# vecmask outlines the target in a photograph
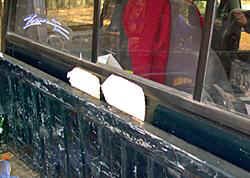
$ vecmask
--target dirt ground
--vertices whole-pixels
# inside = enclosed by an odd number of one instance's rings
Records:
[[[39,178],[39,174],[35,172],[30,168],[22,161],[16,156],[10,161],[12,170],[11,175],[16,176],[18,176],[20,178]]]
[[[247,32],[242,32],[241,34],[240,45],[239,49],[242,50],[250,50],[250,34],[246,33]]]
[[[49,19],[50,18],[56,18],[58,21],[63,23],[67,25],[67,26],[82,25],[88,25],[93,24],[93,7],[75,7],[77,8],[65,9],[53,10],[49,10],[47,11]]]

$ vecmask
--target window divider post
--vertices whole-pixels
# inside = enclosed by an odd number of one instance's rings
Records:
[[[216,13],[216,0],[209,0],[208,2],[207,0],[207,5],[205,15],[205,22],[202,31],[202,36],[200,49],[199,53],[198,68],[197,66],[196,77],[195,86],[194,90],[193,99],[197,101],[201,101],[202,93],[203,88],[205,80],[207,66],[211,44],[213,31],[213,27]]]
[[[101,0],[94,0],[94,13],[93,22],[94,22],[92,38],[92,49],[91,62],[96,63],[97,59],[98,51],[99,35],[100,19],[100,12]]]

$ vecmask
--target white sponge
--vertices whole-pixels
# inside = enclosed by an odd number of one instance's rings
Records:
[[[85,92],[90,95],[95,97],[96,98],[100,99],[100,83],[99,78],[87,71],[78,67],[75,67],[72,71],[68,72],[67,77],[68,78],[71,85],[72,86],[79,89],[80,90]]]
[[[105,99],[107,103],[121,110],[122,111],[127,113],[133,116],[142,121],[146,120],[145,119],[145,98],[144,93],[142,88],[134,83],[129,81],[128,80],[121,77],[114,75],[109,76],[102,85],[102,89]]]

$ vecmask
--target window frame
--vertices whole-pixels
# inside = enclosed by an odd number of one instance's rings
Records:
[[[86,61],[80,61],[78,58],[66,53],[52,48],[31,40],[15,33],[9,31],[10,27],[14,22],[9,23],[12,14],[10,13],[15,5],[14,0],[5,0],[3,21],[2,40],[2,51],[6,54],[6,44],[13,44],[21,46],[25,46],[36,51],[50,55],[61,60],[49,61],[45,61],[51,63],[58,63],[64,65],[81,67],[91,72],[97,76],[103,81],[112,74],[120,76],[138,84],[142,87],[147,97],[151,97],[168,107],[178,112],[194,115],[200,118],[205,119],[219,125],[242,134],[250,136],[250,120],[246,115],[235,113],[221,109],[217,107],[200,102],[202,88],[204,80],[205,72],[207,65],[208,55],[212,34],[213,24],[214,20],[213,15],[215,12],[215,0],[208,1],[206,9],[206,16],[204,28],[209,28],[202,31],[202,43],[200,48],[199,63],[195,88],[195,94],[192,99],[191,95],[168,86],[163,85],[134,75],[129,74],[126,72],[111,68],[110,67],[97,64]],[[92,51],[92,61],[95,62],[96,58],[93,57],[97,57],[98,37],[98,33],[100,9],[100,0],[94,0],[94,28],[97,29],[93,32],[92,47],[96,47],[96,53]]]

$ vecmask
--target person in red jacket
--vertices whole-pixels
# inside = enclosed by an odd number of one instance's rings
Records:
[[[131,61],[133,73],[141,76],[155,81],[160,83],[164,83],[166,74],[166,68],[170,37],[170,29],[171,21],[170,4],[168,0],[158,0],[157,3],[153,0],[128,0],[128,1],[124,9],[123,16],[122,20],[125,33],[128,39],[128,49]]]
[[[123,12],[122,21],[124,30],[128,40],[128,52],[131,59],[131,63],[132,69],[134,74],[147,78],[160,83],[165,83],[167,75],[167,66],[169,53],[171,32],[171,25],[176,24],[171,22],[171,19],[176,19],[181,16],[171,18],[171,6],[169,0],[158,0],[157,3],[152,0],[128,0]],[[195,6],[196,16],[199,16],[200,22],[200,27],[204,26],[203,25],[203,18],[200,13],[197,7],[191,2],[188,0],[185,2],[191,6]],[[182,24],[184,29],[190,25]],[[180,4],[181,7],[184,4]]]

